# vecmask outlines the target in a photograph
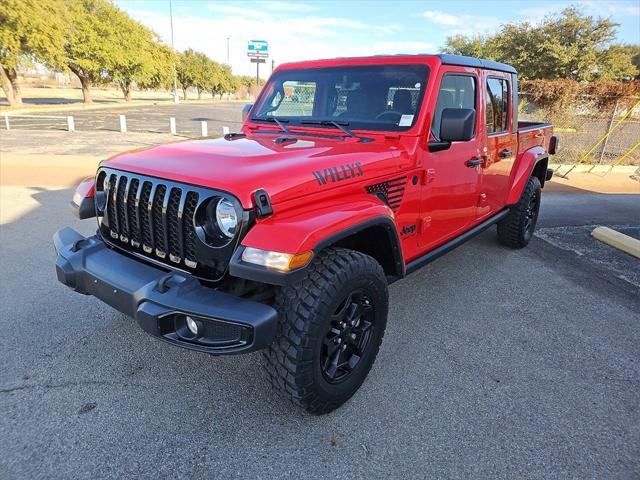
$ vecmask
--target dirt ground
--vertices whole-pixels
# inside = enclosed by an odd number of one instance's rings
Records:
[[[636,194],[640,194],[640,179],[632,173],[621,173],[613,172],[606,175],[602,175],[593,173],[570,173],[566,179],[559,176],[555,175],[550,182],[545,185],[545,192],[566,193],[588,192],[621,194],[623,193]]]

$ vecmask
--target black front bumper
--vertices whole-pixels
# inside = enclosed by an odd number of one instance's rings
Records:
[[[267,305],[233,296],[204,286],[196,279],[184,273],[166,271],[131,258],[109,248],[97,237],[84,237],[69,227],[56,232],[53,238],[57,255],[56,270],[59,281],[80,293],[94,296],[120,311],[136,319],[138,323],[147,333],[181,347],[213,354],[243,353],[263,348],[271,344],[275,336],[278,321],[276,310]],[[186,316],[192,317],[198,327],[198,334],[193,334],[186,326]]]

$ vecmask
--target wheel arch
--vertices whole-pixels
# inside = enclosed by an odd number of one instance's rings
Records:
[[[375,259],[382,267],[390,283],[404,276],[405,272],[402,251],[395,223],[390,217],[381,216],[370,219],[343,230],[319,242],[313,252],[318,253],[325,248],[334,247],[339,247],[351,249],[368,255]]]
[[[358,195],[342,199],[337,205],[335,201],[318,203],[311,208],[305,208],[279,215],[276,210],[274,215],[251,228],[232,257],[228,271],[233,276],[276,285],[285,285],[298,281],[305,275],[306,266],[290,272],[278,272],[264,267],[243,262],[241,258],[244,248],[249,247],[272,251],[295,254],[312,250],[315,258],[323,250],[330,247],[348,248],[372,256],[382,267],[389,283],[403,277],[405,273],[405,269],[402,251],[393,211],[378,199],[369,195]]]
[[[548,153],[542,146],[536,146],[527,150],[521,154],[513,175],[510,189],[507,195],[506,205],[512,205],[517,203],[526,185],[528,180],[532,175],[538,177],[542,187],[546,179],[546,174],[548,163]]]
[[[547,170],[549,162],[549,156],[545,156],[539,158],[534,165],[532,172],[530,176],[534,176],[538,178],[542,187],[544,187],[547,176]]]

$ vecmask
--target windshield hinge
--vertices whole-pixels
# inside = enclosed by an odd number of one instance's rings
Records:
[[[258,189],[254,194],[254,200],[256,207],[257,213],[257,217],[259,218],[273,214],[273,209],[271,203],[269,195],[264,189]]]

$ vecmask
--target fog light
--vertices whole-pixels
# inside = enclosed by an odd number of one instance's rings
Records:
[[[189,330],[192,334],[197,335],[198,333],[198,326],[196,322],[191,317],[187,316],[186,319],[186,323]]]

